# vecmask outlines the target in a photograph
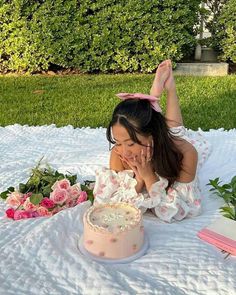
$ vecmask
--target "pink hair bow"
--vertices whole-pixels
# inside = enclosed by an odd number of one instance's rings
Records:
[[[135,99],[148,100],[150,103],[152,108],[157,112],[162,112],[161,108],[160,107],[158,102],[159,100],[160,99],[154,96],[149,95],[140,93],[119,93],[115,95],[117,96],[122,100],[131,99]]]

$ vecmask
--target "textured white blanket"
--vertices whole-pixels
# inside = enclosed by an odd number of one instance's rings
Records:
[[[4,201],[0,201],[0,294],[29,295],[34,294],[61,295],[83,294],[171,294],[176,295],[189,294],[236,294],[236,257],[231,256],[225,260],[223,254],[216,248],[200,240],[195,233],[219,215],[218,209],[223,202],[209,192],[206,184],[209,180],[219,176],[223,182],[228,182],[236,172],[236,130],[225,131],[221,130],[213,130],[203,133],[213,146],[213,150],[210,157],[200,171],[200,178],[203,200],[203,212],[201,216],[170,224],[160,222],[156,217],[149,215],[145,216],[144,225],[150,241],[150,247],[144,256],[133,262],[125,264],[106,265],[91,261],[80,253],[77,248],[77,241],[82,232],[82,214],[89,203],[87,202],[74,208],[62,211],[50,218],[39,218],[17,221],[13,221],[3,218],[5,207]],[[100,165],[108,166],[108,144],[105,137],[105,128],[93,129],[88,128],[74,129],[70,126],[59,128],[53,126],[31,127],[14,125],[0,129],[0,191],[24,181],[28,178],[30,171],[42,156],[54,168],[64,172],[68,171],[78,174],[79,180],[94,179],[94,172]]]

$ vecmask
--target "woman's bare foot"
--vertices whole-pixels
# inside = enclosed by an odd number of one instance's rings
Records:
[[[155,77],[151,88],[150,94],[157,97],[160,97],[165,87],[165,83],[169,77],[170,73],[170,63],[172,63],[168,60],[166,60],[159,64],[159,65],[156,71]]]
[[[168,91],[173,90],[171,89],[175,89],[175,87],[176,87],[174,78],[172,69],[172,65],[171,60],[167,60],[165,61],[167,65],[169,68],[169,75],[164,84],[164,88]]]

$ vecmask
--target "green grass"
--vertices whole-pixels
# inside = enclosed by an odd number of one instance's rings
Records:
[[[96,75],[43,76],[0,77],[0,125],[5,126],[17,123],[23,125],[42,125],[55,124],[59,126],[71,125],[75,127],[80,127],[87,126],[94,127],[107,126],[114,107],[120,100],[114,95],[119,92],[139,92],[148,93],[154,76],[146,74],[130,74],[108,75]],[[236,117],[235,113],[236,105],[236,74],[224,77],[176,77],[177,88],[185,124],[185,126],[194,130],[200,127],[204,130],[219,128],[231,129],[236,127]],[[161,103],[164,110],[165,108],[165,97],[163,97]]]

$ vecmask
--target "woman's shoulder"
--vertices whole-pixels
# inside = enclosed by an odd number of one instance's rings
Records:
[[[183,156],[188,155],[186,156],[194,155],[192,156],[197,156],[197,151],[196,149],[190,142],[183,138],[177,138],[173,140],[175,141],[174,142],[178,149],[182,152]]]
[[[110,169],[114,170],[114,171],[118,172],[128,169],[130,169],[130,167],[120,159],[120,156],[113,150],[111,150],[110,157]]]

